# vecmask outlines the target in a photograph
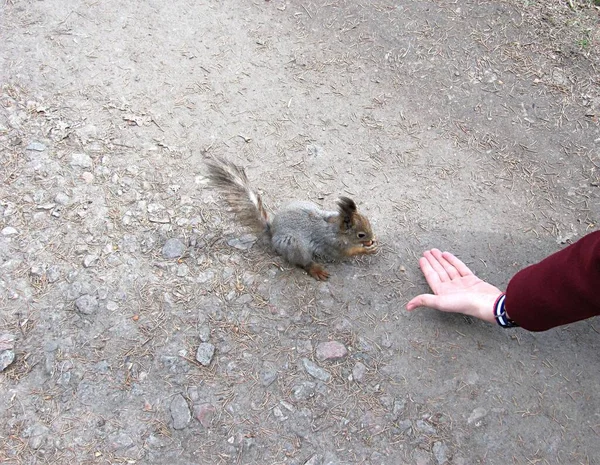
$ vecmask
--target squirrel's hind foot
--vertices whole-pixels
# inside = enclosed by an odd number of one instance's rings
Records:
[[[314,278],[320,281],[324,281],[328,280],[329,276],[331,275],[327,272],[322,265],[316,263],[312,263],[305,267],[308,274]]]

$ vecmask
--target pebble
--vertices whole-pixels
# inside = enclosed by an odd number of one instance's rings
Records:
[[[58,266],[54,265],[49,267],[46,274],[48,281],[48,282],[53,283],[57,281],[60,277],[60,269]]]
[[[30,151],[34,151],[41,152],[45,150],[46,150],[46,146],[42,143],[36,141],[32,141],[31,143],[27,145],[26,150]]]
[[[427,434],[436,434],[436,429],[431,425],[423,420],[417,420],[416,423],[416,428],[420,431]]]
[[[292,389],[292,397],[297,401],[303,401],[307,400],[311,398],[315,395],[315,390],[316,384],[310,381],[306,381],[296,385]]]
[[[205,366],[209,366],[212,360],[215,350],[215,345],[208,343],[204,342],[199,345],[196,354],[196,359],[201,365]]]
[[[36,424],[29,428],[26,433],[29,438],[28,442],[30,447],[35,450],[40,449],[43,444],[45,443],[49,429],[45,426],[41,424]]]
[[[367,371],[367,367],[362,363],[361,362],[357,362],[353,368],[352,373],[352,379],[357,382],[361,382],[363,381]]]
[[[276,418],[280,421],[284,421],[288,419],[288,417],[284,415],[281,409],[277,406],[276,405],[273,409],[273,413]]]
[[[202,342],[208,342],[210,338],[211,332],[210,326],[206,324],[199,328],[198,333],[199,337]]]
[[[395,425],[397,429],[400,433],[404,433],[408,432],[411,428],[412,424],[411,420],[406,419],[398,422]]]
[[[213,280],[215,276],[214,272],[210,270],[206,270],[208,271],[201,272],[196,275],[196,282],[200,284],[203,284]]]
[[[247,234],[237,238],[232,238],[227,240],[227,244],[239,250],[247,250],[251,248],[257,240],[256,236],[251,234]]]
[[[307,358],[302,358],[302,362],[307,373],[313,377],[327,383],[331,380],[331,374],[327,371],[321,368]]]
[[[179,239],[175,238],[171,238],[166,241],[163,247],[162,252],[163,257],[170,259],[179,258],[185,253],[186,247],[184,243]]]
[[[54,200],[57,204],[62,205],[67,205],[70,201],[70,200],[69,196],[64,193],[59,193],[55,196]]]
[[[236,300],[236,304],[243,305],[251,303],[253,300],[253,299],[252,295],[248,294],[244,294],[237,298]]]
[[[86,171],[87,172],[82,173],[81,177],[84,181],[85,183],[90,184],[92,183],[94,179],[94,175],[90,172]]]
[[[73,155],[72,153],[70,165],[73,167],[90,168],[92,168],[92,161],[91,157],[84,153],[74,153]]]
[[[298,340],[296,343],[296,350],[298,354],[302,355],[306,355],[311,353],[313,349],[311,340]]]
[[[4,371],[10,364],[12,364],[15,358],[15,354],[13,350],[7,349],[8,350],[4,350],[0,351],[0,372]]]
[[[260,381],[263,387],[267,387],[271,385],[278,377],[278,372],[274,365],[270,364],[265,364],[260,374]]]
[[[177,268],[176,275],[179,277],[184,277],[188,275],[189,273],[189,267],[185,264],[180,264]]]
[[[195,419],[198,420],[203,427],[208,428],[211,426],[214,416],[216,412],[216,408],[212,404],[208,403],[203,403],[194,405],[193,410]]]
[[[99,305],[96,297],[86,294],[85,294],[76,299],[75,304],[76,307],[79,312],[88,315],[92,314],[97,311]]]
[[[41,278],[44,276],[45,272],[44,267],[41,265],[33,265],[30,269],[30,275],[37,278]]]
[[[316,356],[319,361],[330,360],[337,360],[343,358],[347,355],[348,351],[344,345],[336,341],[330,341],[318,344],[316,350]]]
[[[485,408],[479,407],[473,410],[467,421],[468,424],[476,423],[477,422],[486,416],[488,412]]]
[[[112,450],[127,449],[134,445],[134,441],[128,434],[124,433],[117,433],[109,437],[109,445]]]
[[[10,236],[18,234],[18,230],[17,229],[13,227],[8,226],[4,228],[3,228],[1,232],[3,236]]]
[[[406,405],[406,400],[402,399],[396,399],[393,404],[393,415],[396,420],[400,415],[402,415],[405,409]]]
[[[191,415],[189,407],[186,401],[182,394],[177,394],[171,402],[170,409],[171,416],[173,420],[173,427],[175,430],[179,430],[183,429],[188,426],[191,420]]]
[[[94,264],[100,258],[96,255],[89,254],[84,257],[83,264],[85,268],[88,268]]]
[[[448,459],[448,447],[443,443],[438,441],[433,444],[433,453],[438,465],[442,465],[447,463]]]

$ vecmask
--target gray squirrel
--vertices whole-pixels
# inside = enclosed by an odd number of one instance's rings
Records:
[[[243,168],[220,157],[206,162],[208,169],[208,178],[212,186],[222,193],[226,201],[235,213],[242,224],[260,233],[266,234],[276,252],[286,259],[289,263],[302,268],[313,278],[323,281],[329,279],[329,274],[321,264],[315,262],[315,256],[331,260],[337,260],[358,255],[373,254],[378,250],[369,220],[358,212],[355,202],[347,197],[340,197],[337,211],[324,211],[314,203],[297,201],[289,203],[270,216],[265,209],[261,197],[251,186]]]

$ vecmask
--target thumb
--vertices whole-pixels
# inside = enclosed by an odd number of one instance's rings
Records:
[[[411,311],[418,307],[424,307],[437,308],[436,303],[438,299],[438,296],[430,294],[423,294],[415,297],[406,304],[406,310]]]

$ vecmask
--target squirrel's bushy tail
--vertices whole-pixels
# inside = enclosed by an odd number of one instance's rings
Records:
[[[221,158],[216,158],[215,160],[206,162],[208,169],[208,177],[212,185],[216,188],[224,195],[227,202],[237,215],[240,222],[258,232],[270,232],[270,223],[267,211],[265,209],[260,195],[251,187],[245,172],[243,168]]]

